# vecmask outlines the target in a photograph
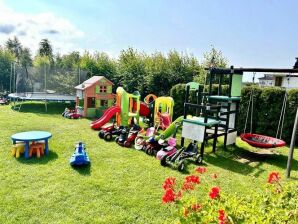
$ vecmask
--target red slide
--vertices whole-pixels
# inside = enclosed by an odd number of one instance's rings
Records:
[[[149,116],[150,112],[150,108],[148,107],[146,103],[142,102],[140,102],[140,106],[139,115],[145,117]],[[134,102],[133,106],[133,110],[136,111],[137,104]]]
[[[121,109],[121,108],[117,106],[113,106],[113,107],[108,108],[101,117],[97,120],[91,123],[90,127],[93,129],[97,130],[99,129],[111,119],[116,113],[120,113]]]

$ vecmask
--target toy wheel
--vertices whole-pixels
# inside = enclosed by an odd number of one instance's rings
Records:
[[[119,139],[119,137],[116,137],[115,140],[116,143],[118,143]]]
[[[149,146],[148,145],[145,149],[146,154],[151,155],[152,155],[152,148]]]
[[[183,160],[179,161],[179,162],[177,167],[178,171],[183,171],[185,168],[184,160]]]
[[[106,133],[105,135],[104,133],[104,139],[107,141],[111,141],[112,139],[112,135],[110,133]]]
[[[99,130],[98,137],[103,139],[104,137],[104,133],[105,135],[104,131],[101,130],[100,132]]]
[[[202,164],[203,160],[203,158],[199,153],[196,157],[196,161],[195,159],[196,164]]]
[[[167,166],[167,163],[168,155],[165,155],[161,158],[160,163],[162,166]]]
[[[125,147],[130,147],[131,146],[131,142],[127,141],[125,141],[124,144]]]

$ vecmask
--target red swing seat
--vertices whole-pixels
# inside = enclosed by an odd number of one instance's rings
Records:
[[[254,147],[265,148],[272,148],[281,147],[286,145],[285,141],[273,137],[262,135],[250,133],[245,133],[240,135],[241,140],[245,141],[246,142],[250,145]]]

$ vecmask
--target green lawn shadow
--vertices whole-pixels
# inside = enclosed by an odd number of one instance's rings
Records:
[[[48,114],[53,115],[62,114],[66,107],[70,108],[74,108],[75,107],[74,103],[56,102],[47,102],[47,110],[46,112],[45,103],[43,102],[37,102],[31,101],[29,102],[23,102],[20,110],[16,109],[16,111],[23,113],[28,113],[43,114]],[[11,109],[14,110],[14,103],[11,103]]]
[[[50,150],[48,155],[44,155],[39,158],[36,158],[36,156],[34,156],[31,158],[26,159],[24,156],[21,157],[16,160],[20,162],[20,163],[27,164],[46,164],[57,159],[58,158],[58,154],[52,151],[51,152]]]
[[[235,145],[226,149],[221,146],[217,147],[216,153],[205,153],[205,161],[215,166],[217,166],[230,171],[244,175],[247,175],[253,173],[255,177],[261,176],[259,175],[262,173],[267,171],[261,167],[265,163],[282,168],[286,169],[287,161],[287,156],[280,154],[262,154],[257,152],[253,152],[245,148]],[[293,159],[292,164],[292,170],[298,170],[298,161]]]
[[[90,176],[91,170],[91,164],[87,164],[89,165],[79,166],[71,166],[73,170],[77,171],[78,173],[84,176]]]

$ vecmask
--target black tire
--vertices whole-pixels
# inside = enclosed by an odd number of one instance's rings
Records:
[[[145,154],[152,155],[153,155],[153,151],[151,146],[147,146],[145,152],[147,153]]]
[[[99,138],[103,139],[105,134],[105,132],[101,130],[100,132],[99,130],[98,136]]]
[[[162,166],[167,166],[168,164],[167,163],[168,155],[165,155],[161,158],[160,163]]]
[[[200,164],[202,164],[203,160],[203,158],[199,153],[196,157],[195,163],[199,165]]]
[[[183,160],[179,161],[179,162],[177,167],[178,171],[183,171],[185,168],[184,160]]]
[[[117,144],[119,140],[119,136],[118,135],[115,139],[115,141]]]
[[[104,134],[104,139],[107,141],[111,141],[112,139],[112,134],[111,133],[108,133]]]

